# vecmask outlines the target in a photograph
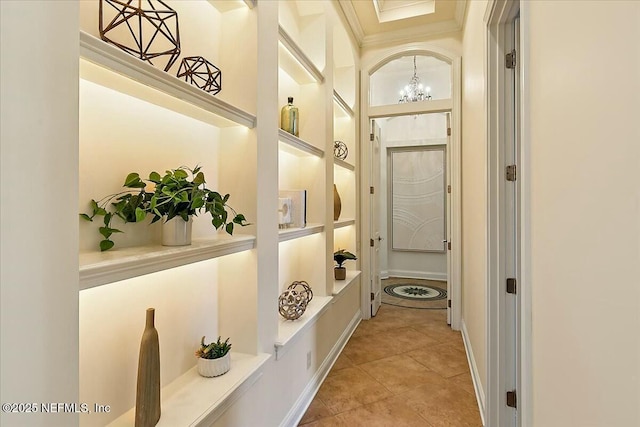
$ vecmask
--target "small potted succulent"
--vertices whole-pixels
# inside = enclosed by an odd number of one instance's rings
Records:
[[[357,260],[356,255],[343,249],[334,252],[334,261],[338,264],[334,269],[334,276],[336,280],[346,280],[346,269],[342,264],[347,260]]]
[[[228,338],[222,343],[220,335],[215,343],[205,344],[205,336],[203,336],[201,340],[201,347],[194,353],[198,358],[197,368],[200,375],[206,377],[216,377],[224,374],[230,370],[230,353],[231,345]]]
[[[211,215],[211,223],[217,229],[223,228],[229,234],[233,234],[234,225],[249,225],[243,215],[238,213],[227,204],[229,193],[223,196],[217,192],[206,188],[204,175],[199,166],[192,169],[181,167],[173,170],[167,170],[163,176],[156,172],[151,172],[147,180],[141,179],[138,173],[131,173],[127,176],[123,185],[126,190],[90,202],[91,214],[81,213],[79,217],[92,222],[96,216],[103,217],[103,224],[98,231],[103,237],[99,245],[102,252],[111,249],[114,245],[110,235],[123,232],[112,226],[112,221],[116,216],[125,223],[132,222],[143,222],[149,214],[152,218],[151,224],[163,219],[163,245],[172,246],[190,245],[191,241],[191,229],[192,217],[203,211]],[[153,187],[150,191],[146,187]]]

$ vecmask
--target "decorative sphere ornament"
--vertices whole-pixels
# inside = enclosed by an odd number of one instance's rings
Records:
[[[278,302],[279,312],[286,320],[296,320],[305,312],[307,305],[307,298],[296,291],[287,289],[279,297]]]
[[[170,69],[181,53],[177,12],[170,7],[162,0],[100,0],[99,7],[99,31],[101,39],[116,46],[126,52],[166,71]]]
[[[334,157],[335,157],[341,160],[345,160],[347,158],[348,154],[348,149],[345,143],[341,141],[334,141]]]
[[[313,292],[311,288],[306,281],[295,281],[287,288],[290,290],[294,290],[307,299],[307,305],[313,298]]]
[[[184,78],[185,81],[205,91],[215,95],[221,91],[221,70],[203,57],[199,56],[190,56],[182,59],[177,75],[178,78]]]

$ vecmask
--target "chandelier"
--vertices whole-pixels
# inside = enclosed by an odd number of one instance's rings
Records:
[[[412,77],[409,82],[409,84],[405,86],[403,90],[400,91],[400,98],[398,103],[402,103],[422,101],[431,99],[430,91],[430,87],[423,87],[417,74],[416,61],[416,56],[413,56],[414,72]]]

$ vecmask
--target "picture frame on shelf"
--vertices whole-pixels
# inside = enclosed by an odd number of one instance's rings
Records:
[[[279,228],[287,228],[292,222],[292,218],[291,214],[292,208],[292,201],[290,197],[280,197],[278,205],[278,212]]]
[[[307,208],[307,190],[279,190],[279,228],[305,228],[307,222],[306,218]],[[288,215],[284,215],[284,210],[288,210]]]

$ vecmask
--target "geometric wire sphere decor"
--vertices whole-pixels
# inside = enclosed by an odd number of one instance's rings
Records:
[[[101,39],[142,60],[168,71],[180,55],[180,42],[177,12],[160,0],[100,0],[99,9],[99,30]]]
[[[279,313],[287,320],[295,320],[302,316],[306,309],[309,300],[306,295],[303,295],[295,290],[291,289],[287,289],[278,297],[278,305]]]
[[[177,75],[178,79],[184,77],[185,81],[201,89],[214,95],[220,92],[222,87],[221,80],[221,70],[204,58],[199,56],[191,56],[182,59]]]
[[[345,160],[347,158],[348,154],[348,150],[347,146],[344,142],[340,141],[334,141],[334,157],[341,160]]]
[[[290,285],[288,286],[287,290],[294,290],[307,300],[307,305],[313,298],[313,292],[311,288],[306,281],[295,281]]]

